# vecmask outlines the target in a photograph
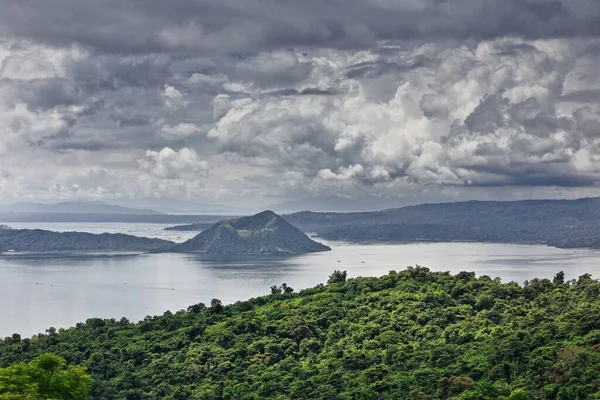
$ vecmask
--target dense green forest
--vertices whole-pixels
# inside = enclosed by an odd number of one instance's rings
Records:
[[[85,366],[94,380],[92,394],[95,399],[514,399],[600,399],[600,285],[588,275],[566,282],[561,272],[553,280],[535,279],[521,286],[466,272],[453,276],[448,273],[433,273],[422,266],[376,278],[346,279],[346,272],[334,271],[328,283],[295,293],[288,285],[272,286],[270,295],[224,306],[217,298],[210,305],[198,304],[173,314],[169,312],[134,324],[125,319],[115,320],[90,319],[69,330],[49,329],[46,333],[26,340],[15,334],[0,342],[0,366],[27,362],[48,351],[65,358],[69,363]]]

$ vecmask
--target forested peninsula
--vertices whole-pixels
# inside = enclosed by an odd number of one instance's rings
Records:
[[[351,213],[329,213],[301,212],[283,216],[286,220],[306,232],[314,232],[324,239],[360,242],[443,242],[462,241],[529,244],[543,244],[564,248],[590,247],[600,249],[600,198],[583,198],[574,200],[479,201],[475,201],[419,205],[373,212]]]
[[[179,244],[169,241],[122,234],[95,234],[80,232],[57,232],[35,229],[13,229],[4,225],[0,225],[0,252],[44,252],[67,251],[98,251],[169,252],[177,252],[228,255],[253,254],[268,255],[287,255],[300,254],[330,250],[330,248],[314,241],[301,231],[271,211],[265,211],[252,216],[220,221],[207,230],[187,241]]]
[[[600,398],[600,285],[587,274],[568,282],[560,272],[552,279],[535,279],[520,285],[465,272],[454,275],[416,267],[377,278],[346,279],[346,272],[335,271],[327,283],[297,293],[287,285],[273,286],[269,295],[225,306],[216,298],[209,305],[197,304],[180,311],[132,323],[126,319],[90,319],[68,330],[51,330],[30,339],[24,339],[17,334],[0,341],[0,366],[29,361],[44,353],[55,353],[71,364],[84,366],[93,379],[91,392],[94,399],[395,399],[555,399],[568,400]]]
[[[95,234],[83,232],[59,232],[37,229],[13,229],[6,226],[0,228],[0,252],[46,252],[69,251],[83,251],[87,252],[100,251],[125,252],[152,252],[167,251],[175,245],[173,242],[159,239],[142,237],[124,234]]]

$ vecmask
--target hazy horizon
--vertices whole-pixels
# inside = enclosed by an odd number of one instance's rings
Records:
[[[153,202],[154,206],[149,205],[148,199],[141,200],[138,204],[135,200],[119,201],[79,200],[39,202],[27,201],[23,202],[5,203],[0,202],[0,214],[13,212],[54,213],[59,211],[47,211],[36,209],[36,206],[71,205],[82,205],[89,204],[101,206],[116,206],[124,208],[118,212],[110,211],[93,210],[93,212],[103,212],[107,214],[119,214],[128,210],[137,211],[155,212],[168,215],[205,215],[238,216],[252,214],[265,210],[272,210],[278,213],[293,213],[301,211],[324,212],[365,212],[407,207],[428,204],[453,203],[472,201],[511,201],[534,200],[574,200],[583,198],[549,198],[543,197],[526,199],[496,200],[462,199],[455,200],[442,199],[427,201],[399,201],[395,199],[385,199],[379,202],[372,199],[356,199],[331,196],[330,197],[302,199],[256,208],[240,208],[223,205],[212,205],[200,204],[195,206],[191,203],[185,203],[185,207],[179,208],[175,205],[169,204],[168,200],[161,200]],[[63,212],[70,213],[90,212],[74,209]],[[18,211],[12,210],[13,205]],[[26,206],[32,206],[28,210]]]

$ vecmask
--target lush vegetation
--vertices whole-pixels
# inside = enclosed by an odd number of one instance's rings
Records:
[[[92,385],[92,379],[85,371],[85,369],[77,366],[67,366],[64,358],[51,354],[42,354],[28,363],[16,363],[6,368],[0,368],[0,400],[44,400],[48,399],[59,400],[83,400],[91,398],[90,394]]]
[[[600,207],[600,197],[572,200],[486,201],[476,201],[436,204],[427,204],[375,212],[355,213],[321,213],[303,212],[285,216],[288,221],[306,232],[315,232],[324,238],[334,240],[367,241],[393,241],[397,242],[412,241],[466,241],[512,243],[542,243],[559,247],[593,247],[600,248],[600,215],[597,211]]]
[[[183,252],[196,252],[208,254],[298,254],[331,250],[330,248],[314,241],[301,231],[271,211],[265,211],[252,216],[222,221],[202,232],[195,237],[175,247],[172,251]]]
[[[175,243],[168,241],[122,234],[96,234],[77,232],[56,232],[44,230],[14,229],[0,229],[0,251],[7,251],[11,250],[20,251],[45,252],[50,251],[133,251],[137,252],[158,251],[165,251],[173,247]]]
[[[335,271],[327,284],[295,293],[287,285],[273,286],[271,295],[225,306],[215,299],[209,305],[197,304],[175,314],[169,313],[133,324],[126,320],[91,319],[74,328],[23,339],[16,335],[0,342],[0,365],[29,361],[42,353],[52,352],[72,363],[85,366],[94,379],[93,398],[98,399],[526,399],[600,399],[600,285],[587,275],[566,283],[561,272],[553,280],[535,279],[522,286],[464,272],[454,276],[417,267],[378,278],[346,279],[346,273]]]

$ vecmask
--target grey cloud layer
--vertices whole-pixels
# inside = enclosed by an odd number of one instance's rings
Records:
[[[588,186],[596,183],[598,168],[594,165],[597,156],[600,116],[597,108],[582,104],[570,111],[561,109],[560,104],[572,95],[562,95],[577,66],[572,44],[565,42],[524,43],[519,40],[505,39],[481,43],[472,49],[466,47],[448,48],[428,45],[408,50],[399,50],[385,57],[362,54],[371,61],[349,60],[340,64],[329,83],[325,67],[317,75],[324,84],[336,83],[338,94],[325,97],[261,98],[231,101],[230,108],[208,134],[220,143],[222,151],[235,152],[247,158],[262,158],[282,167],[293,169],[300,176],[351,185],[358,183],[377,186],[392,185],[399,180],[421,184],[486,186],[495,185]],[[429,64],[422,63],[413,68],[405,68],[407,59],[430,59]],[[393,96],[389,98],[389,86],[393,87]]]
[[[428,196],[478,190],[497,194],[495,187],[510,186],[524,196],[541,191],[569,190],[584,194],[597,189],[600,176],[600,48],[600,4],[595,0],[507,0],[388,1],[384,0],[276,1],[105,1],[33,1],[5,2],[0,22],[0,138],[0,198],[41,199],[175,196],[206,201],[259,202],[313,195]]]
[[[600,6],[596,0],[414,0],[400,1],[378,0],[281,0],[277,1],[257,0],[175,0],[166,2],[161,0],[106,0],[101,2],[92,0],[3,0],[0,21],[0,35],[22,37],[61,46],[76,43],[110,53],[124,53],[184,51],[218,52],[247,51],[294,46],[323,47],[354,49],[374,45],[376,40],[403,40],[410,39],[433,40],[441,38],[483,38],[487,39],[509,35],[523,36],[529,39],[582,36],[597,37],[600,33]]]

